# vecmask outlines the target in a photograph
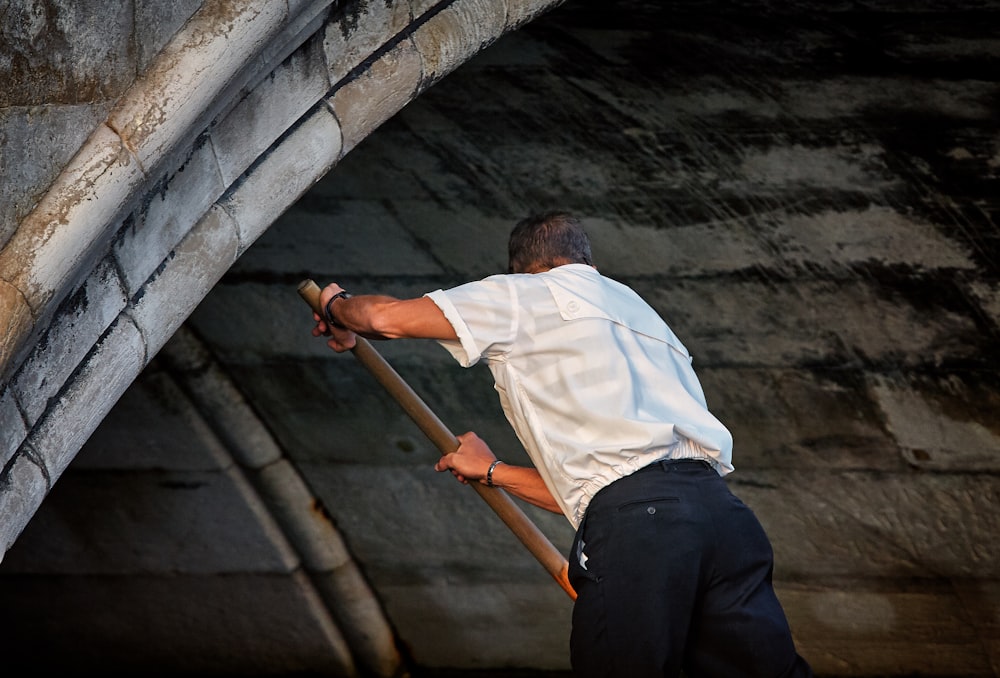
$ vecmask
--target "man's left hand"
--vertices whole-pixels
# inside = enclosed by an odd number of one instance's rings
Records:
[[[314,312],[313,315],[316,325],[311,332],[314,337],[325,336],[329,337],[327,345],[336,352],[344,352],[352,349],[356,344],[356,335],[352,330],[334,326],[318,313]],[[325,309],[327,302],[339,293],[345,291],[336,283],[331,283],[322,290],[320,296],[320,308]]]

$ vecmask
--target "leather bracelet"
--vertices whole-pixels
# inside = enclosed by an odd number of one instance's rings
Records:
[[[494,470],[496,466],[504,462],[498,459],[492,462],[490,466],[486,475],[487,486],[494,487],[493,479],[492,478]]]
[[[341,291],[329,299],[326,304],[324,316],[327,323],[332,326],[341,329],[347,329],[346,326],[339,322],[334,315],[332,311],[332,305],[335,300],[339,298],[347,299],[351,296],[345,291]]]

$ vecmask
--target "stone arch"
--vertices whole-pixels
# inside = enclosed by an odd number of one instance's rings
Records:
[[[0,499],[2,559],[82,446],[142,370],[175,335],[184,355],[168,350],[165,357],[200,375],[214,366],[182,324],[233,263],[294,202],[364,138],[445,75],[499,38],[557,3],[549,1],[465,0],[353,3],[260,1],[237,4],[206,0],[115,105],[0,249]],[[317,505],[300,476],[263,429],[235,443],[237,484],[249,478],[302,568],[298,585],[325,616],[330,659],[339,675],[397,675],[402,661],[387,621],[335,528],[320,512],[290,509]],[[205,407],[241,408],[240,394],[223,393],[229,382],[211,376],[192,386]]]
[[[6,553],[58,478],[126,388],[172,336],[215,283],[279,215],[371,132],[445,75],[502,36],[559,3],[548,0],[464,0],[343,3],[263,0],[237,4],[208,0],[198,10],[114,106],[0,250],[0,449],[3,465],[0,475],[0,540]]]

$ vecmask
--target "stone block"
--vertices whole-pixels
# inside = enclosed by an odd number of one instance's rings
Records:
[[[206,421],[171,377],[154,363],[138,375],[100,424],[73,460],[72,467],[76,471],[88,470],[151,471],[157,469],[168,471],[217,471],[233,463]]]
[[[232,193],[220,204],[233,218],[239,226],[241,254],[293,203],[321,176],[335,164],[342,151],[341,127],[335,117],[324,107],[319,107],[261,160]]]
[[[213,433],[226,446],[227,456],[246,469],[257,469],[277,461],[282,455],[272,436],[256,415],[242,393],[218,365],[200,342],[186,326],[182,327],[165,346],[162,354],[164,367],[174,375],[190,398],[193,406],[211,425]]]
[[[27,431],[24,421],[12,392],[8,389],[1,389],[0,394],[0,470],[10,460],[26,437]]]
[[[160,159],[176,150],[177,145],[193,131],[208,125],[217,93],[230,84],[246,63],[248,55],[256,54],[262,46],[287,20],[287,4],[262,0],[253,0],[236,5],[203,6],[182,27],[109,114],[108,123],[135,153],[143,167],[154,168]]]
[[[899,366],[913,366],[945,360],[975,364],[983,361],[990,338],[983,336],[972,316],[942,305],[932,312],[902,297],[894,290],[857,277],[845,281],[799,280],[787,284],[719,279],[664,281],[642,279],[626,280],[662,315],[690,350],[698,365],[735,364],[746,366],[828,365],[845,366],[888,362]]]
[[[142,72],[148,68],[163,47],[167,45],[184,23],[203,5],[204,0],[173,0],[167,1],[155,0],[151,2],[141,2],[136,4],[135,9],[136,18],[135,25],[135,43],[138,55],[138,72]]]
[[[326,25],[323,35],[323,47],[331,82],[337,84],[360,64],[385,46],[406,27],[410,20],[411,8],[408,2],[368,2],[364,3],[339,3],[333,20]]]
[[[4,564],[5,573],[122,576],[128,575],[229,574],[249,572],[287,574],[299,565],[273,520],[255,504],[258,500],[239,475],[225,471],[91,470],[77,474],[72,468],[59,479],[25,530],[16,548],[10,551]]]
[[[763,368],[715,367],[700,369],[696,359],[695,366],[704,389],[709,408],[730,429],[734,439],[734,464],[737,470],[788,469],[842,469],[900,471],[906,468],[895,439],[885,429],[884,414],[863,370],[804,370]]]
[[[50,483],[55,482],[145,364],[146,353],[143,338],[128,319],[120,317],[97,341],[70,379],[53,399],[29,435],[28,441],[44,463]]]
[[[375,597],[357,566],[352,562],[333,572],[311,574],[311,580],[316,587],[318,593],[327,603],[359,663],[374,676],[400,676],[402,661],[396,645],[397,641],[394,629],[388,625],[380,600]]]
[[[991,370],[985,372],[963,370],[934,377],[917,374],[904,376],[873,375],[873,394],[886,417],[888,429],[894,437],[905,460],[916,468],[929,470],[967,472],[1000,471],[1000,397],[997,393],[997,375]]]
[[[591,239],[595,261],[601,271],[613,278],[644,275],[657,275],[688,276],[709,275],[741,270],[753,266],[771,267],[779,264],[772,253],[762,246],[758,234],[741,224],[719,223],[685,224],[667,228],[649,223],[624,223],[620,220],[595,216],[585,219],[584,225]]]
[[[981,639],[982,645],[993,667],[1000,665],[1000,579],[979,578],[981,579],[956,579],[951,582],[968,617],[968,628],[974,630],[976,636]]]
[[[408,5],[411,14],[414,20],[422,19],[426,19],[429,12],[435,8],[440,6],[447,7],[451,5],[455,0],[451,0],[445,3],[436,2],[433,0],[407,0],[406,4]]]
[[[334,8],[339,4],[339,0],[288,0],[288,6],[290,15],[295,16],[301,14],[312,14],[328,8]]]
[[[424,201],[399,200],[394,201],[401,207],[405,220],[401,225],[429,251],[435,261],[442,262],[442,267],[449,267],[455,262],[462,262],[463,274],[468,281],[507,271],[507,243],[510,232],[516,223],[516,219],[498,216],[488,209],[483,209],[475,203],[459,206],[454,201],[449,205]]]
[[[416,96],[422,79],[422,61],[419,53],[411,42],[403,41],[381,56],[355,77],[340,84],[328,99],[329,105],[340,123],[343,133],[343,154],[349,152],[383,123],[394,115]]]
[[[287,537],[299,552],[305,567],[312,572],[329,572],[344,566],[351,561],[351,557],[331,519],[297,470],[286,460],[281,460],[250,474],[250,478]]]
[[[117,270],[109,260],[104,260],[91,274],[80,288],[70,295],[62,305],[54,321],[21,367],[11,383],[11,388],[16,395],[29,423],[33,425],[62,390],[64,385],[123,309],[126,301]]]
[[[960,270],[973,268],[969,254],[931,224],[899,213],[889,208],[869,206],[861,210],[826,211],[808,215],[775,211],[749,222],[743,217],[665,226],[651,219],[649,223],[625,223],[596,216],[587,219],[586,223],[600,268],[612,275],[666,274],[688,276],[745,270],[758,267],[768,270],[783,270],[794,276],[803,271],[827,270],[841,277],[849,267],[868,265],[901,266],[932,270],[937,268]]]
[[[976,299],[980,307],[988,318],[993,322],[994,327],[1000,327],[1000,283],[980,280],[969,285],[970,292],[974,299]]]
[[[239,385],[281,445],[298,462],[331,463],[364,463],[378,465],[434,464],[441,453],[405,412],[358,362],[348,355],[338,356],[331,353],[327,361],[297,361],[263,364],[244,364],[235,369]],[[527,461],[527,457],[502,413],[487,370],[462,370],[453,365],[436,368],[421,368],[390,361],[391,365],[442,422],[456,434],[473,429],[504,454],[508,461]]]
[[[220,336],[231,336],[234,327],[239,334],[238,340],[230,344],[219,358],[225,363],[243,365],[258,363],[264,345],[278,347],[295,355],[305,352],[312,355],[324,355],[325,342],[309,334],[315,325],[309,308],[297,293],[297,282],[289,282],[284,285],[262,285],[255,283],[229,284],[221,282],[193,313],[189,322],[196,331],[210,343]],[[238,383],[243,381],[241,375],[233,374]]]
[[[243,99],[211,131],[211,144],[217,156],[223,183],[228,187],[253,164],[283,134],[316,104],[330,88],[330,82],[322,63],[321,46],[318,41],[311,41],[279,66]]]
[[[22,218],[28,214],[45,191],[95,128],[102,122],[111,106],[110,102],[102,101],[88,104],[0,108],[0,138],[4,139],[4,153],[0,154],[0,176],[5,177],[0,189],[0,249],[13,234]]]
[[[546,12],[561,4],[566,0],[550,0],[544,1],[534,0],[530,1],[518,0],[506,0],[507,24],[507,30],[512,31],[529,22],[537,18]]]
[[[4,520],[0,521],[0,561],[5,560],[5,555],[19,537],[45,498],[51,486],[51,482],[42,461],[29,444],[24,444],[5,464],[0,473],[0,515],[4,516]]]
[[[433,227],[447,227],[445,221],[462,208],[473,209],[485,216],[504,219],[510,222],[523,215],[519,191],[512,195],[485,189],[502,181],[511,168],[497,166],[485,151],[490,145],[481,141],[475,119],[453,117],[450,111],[442,111],[440,105],[428,106],[405,106],[364,141],[363,153],[349,154],[338,161],[336,168],[318,181],[293,209],[307,211],[364,201],[393,205],[398,213],[406,215],[418,205],[426,212],[440,208],[442,217]],[[457,162],[441,155],[438,141],[446,138],[463,160]],[[449,76],[448,80],[465,78],[475,81],[468,73],[474,62],[470,62]],[[434,236],[434,228],[413,231],[422,239]],[[481,96],[481,91],[461,89],[470,98]],[[503,112],[484,116],[498,124],[492,116]],[[428,179],[434,182],[429,192]],[[430,92],[420,96],[431,98]]]
[[[280,272],[290,274],[306,271],[323,277],[315,282],[321,286],[327,283],[325,276],[333,274],[342,280],[347,276],[390,276],[402,270],[413,276],[429,276],[442,274],[446,267],[440,258],[422,246],[421,240],[413,235],[410,215],[403,219],[394,211],[375,201],[346,200],[302,205],[292,213],[286,213],[278,217],[232,268],[235,275],[254,276],[263,271]],[[379,249],[381,256],[374,260],[365,254],[374,243]]]
[[[54,312],[53,303],[57,304],[90,274],[90,270],[104,256],[123,209],[132,199],[133,193],[144,181],[142,170],[123,145],[120,138],[103,125],[94,133],[52,186],[41,202],[22,222],[16,233],[0,253],[0,278],[17,286],[27,298],[39,322],[45,323]]]
[[[143,288],[135,300],[131,313],[145,337],[149,356],[155,355],[215,284],[237,257],[238,247],[238,235],[232,219],[221,209],[212,208],[184,238],[158,272]]]
[[[121,230],[114,245],[113,252],[126,279],[128,297],[133,296],[165,260],[169,259],[173,250],[223,192],[225,187],[220,179],[217,160],[212,144],[205,143],[196,147],[182,165],[148,194],[143,204]]]
[[[261,65],[258,74],[266,74],[302,47],[304,43],[317,42],[320,46],[323,29],[329,22],[330,15],[339,3],[339,0],[288,0],[287,5],[288,13],[287,18],[279,33],[263,46],[258,58]],[[321,72],[326,70],[321,46],[316,56],[315,65]]]
[[[297,463],[308,461],[335,463],[361,460],[372,464],[425,463],[432,466],[440,454],[402,410],[349,355],[330,359],[337,364],[331,369],[315,364],[286,365],[279,367],[254,366],[243,370],[241,386],[253,401],[255,407],[268,406],[266,422],[283,448],[290,451]],[[292,374],[300,379],[295,386],[283,380]],[[279,382],[274,379],[279,374],[284,376]]]
[[[762,148],[751,144],[742,145],[739,154],[734,157],[737,167],[725,183],[725,193],[744,195],[756,193],[770,195],[805,187],[829,191],[840,190],[872,195],[889,190],[901,181],[886,165],[887,150],[876,142],[859,142],[852,140],[846,143],[835,141],[820,145],[794,143],[769,145]]]
[[[506,29],[506,3],[490,0],[457,0],[436,13],[414,31],[412,39],[421,57],[423,68],[422,88],[426,89],[496,40]]]
[[[756,231],[785,268],[796,267],[812,270],[825,269],[838,273],[849,267],[861,265],[903,266],[926,271],[941,269],[949,271],[970,270],[976,268],[970,251],[965,250],[956,240],[946,237],[935,224],[899,212],[889,207],[870,205],[858,210],[827,210],[814,214],[768,214],[768,227]]]
[[[783,585],[779,582],[776,588],[790,622],[799,652],[809,661],[817,675],[844,676],[892,676],[919,675],[993,678],[994,674],[986,648],[991,634],[974,623],[964,602],[960,600],[949,582],[942,580],[892,582],[859,579],[846,586],[843,581],[831,588],[805,584]],[[978,607],[995,611],[1000,601],[995,597],[978,601]]]
[[[3,320],[3,329],[0,335],[0,383],[6,383],[11,373],[18,367],[20,362],[19,355],[28,349],[25,340],[36,329],[31,307],[19,288],[5,280],[0,279],[0,316]]]
[[[222,281],[195,311],[190,318],[192,325],[208,341],[225,338],[225,351],[217,355],[222,362],[236,365],[259,364],[262,356],[277,347],[282,354],[297,359],[310,359],[351,361],[348,355],[338,356],[327,347],[325,339],[311,336],[311,331],[315,324],[310,308],[300,297],[297,290],[299,279],[288,276],[284,284],[270,284],[254,281],[254,276],[240,270],[240,275]],[[338,279],[356,293],[371,291],[407,298],[421,295],[427,288],[426,284],[412,284],[393,280],[381,285],[362,279],[317,275],[317,284],[324,284],[329,280]],[[376,348],[387,358],[421,361],[429,357],[437,359],[448,357],[445,350],[432,341],[409,341],[403,342],[379,341]],[[238,380],[240,375],[231,375]]]
[[[1000,516],[992,509],[1000,500],[1000,479],[990,475],[824,471],[778,472],[742,470],[727,477],[734,493],[756,512],[775,546],[777,577],[796,580],[822,576],[898,578],[953,577],[957,578],[994,577],[1000,548],[994,536],[1000,532]]]

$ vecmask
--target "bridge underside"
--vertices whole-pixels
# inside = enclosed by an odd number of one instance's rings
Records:
[[[399,114],[361,124],[338,150],[307,156],[314,143],[286,146],[284,169],[255,182],[253,169],[233,180],[218,216],[254,214],[254,235],[228,241],[191,238],[175,250],[195,263],[165,271],[191,311],[171,317],[168,285],[158,303],[160,347],[107,362],[135,365],[138,376],[87,438],[83,399],[99,397],[101,387],[55,390],[33,409],[0,393],[0,417],[55,449],[83,429],[78,445],[0,565],[5,661],[13,666],[180,673],[381,675],[489,671],[566,672],[571,602],[472,492],[430,469],[438,451],[350,356],[335,356],[309,335],[311,317],[295,291],[300,279],[337,280],[351,291],[413,296],[504,270],[506,238],[513,221],[536,209],[569,208],[585,218],[601,271],[642,291],[690,348],[710,404],[735,435],[733,488],[757,513],[774,541],[776,584],[801,651],[821,676],[1000,676],[1000,475],[1000,279],[998,85],[1000,3],[856,5],[572,0],[510,33],[416,97],[398,99]],[[501,415],[486,368],[460,369],[431,342],[376,346],[455,433],[475,429],[511,462],[527,461]],[[564,553],[572,535],[564,518],[524,508]],[[331,169],[289,207],[272,197],[325,162]],[[358,99],[375,109],[392,92],[388,80]],[[178,173],[161,190],[198,192]],[[125,228],[113,246],[142,252]],[[45,445],[21,445],[17,452],[29,460]],[[201,161],[195,152],[184,167],[191,177]],[[149,222],[172,228],[151,206]],[[44,391],[21,371],[18,384]],[[309,128],[304,116],[284,138]],[[132,326],[147,330],[141,309]]]

